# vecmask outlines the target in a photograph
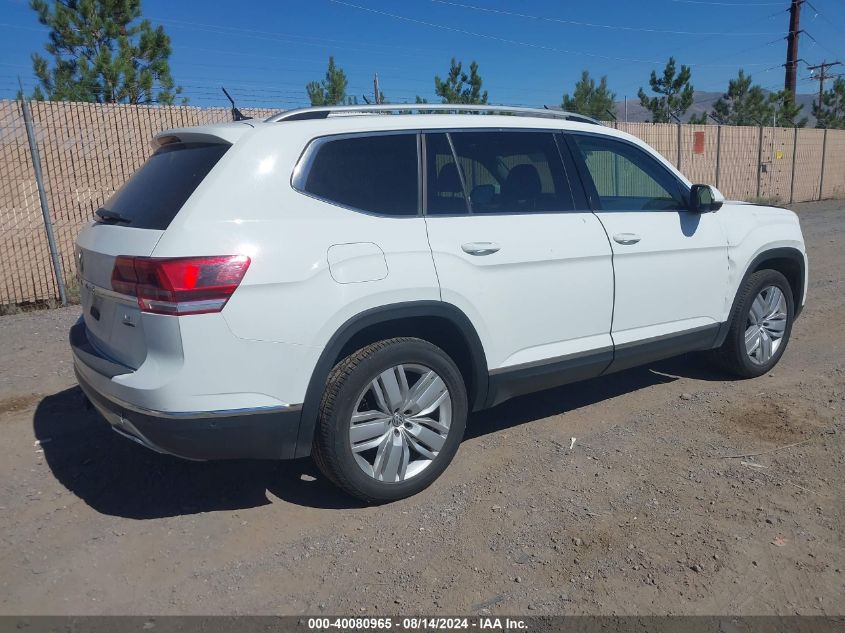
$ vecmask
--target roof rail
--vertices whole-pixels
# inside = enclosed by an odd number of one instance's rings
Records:
[[[554,118],[599,125],[603,125],[599,121],[583,115],[562,110],[507,106],[464,104],[415,104],[348,105],[332,106],[322,106],[294,109],[278,113],[267,118],[265,122],[273,122],[316,119],[324,119],[334,114],[356,114],[379,113],[386,114],[418,112],[423,113],[439,112],[450,113],[482,113],[491,114],[498,113],[522,116]]]

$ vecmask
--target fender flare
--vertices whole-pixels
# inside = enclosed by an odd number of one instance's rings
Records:
[[[402,319],[420,317],[434,317],[446,319],[456,326],[462,334],[470,350],[473,378],[476,386],[474,399],[470,404],[470,411],[480,409],[486,400],[489,376],[485,353],[476,330],[467,316],[456,306],[440,301],[417,301],[385,305],[367,310],[352,317],[343,324],[329,340],[319,358],[309,381],[301,414],[294,458],[304,457],[310,454],[319,411],[319,406],[328,376],[334,366],[334,362],[342,350],[353,337],[368,327]]]
[[[804,254],[795,247],[778,247],[762,251],[752,259],[746,268],[735,294],[727,321],[723,323],[717,336],[715,347],[719,347],[723,344],[735,315],[737,294],[749,276],[764,262],[771,259],[788,259],[797,263],[800,269],[799,284],[795,290],[794,313],[793,318],[797,319],[802,310],[801,300],[804,295],[804,287],[806,275],[806,262]]]

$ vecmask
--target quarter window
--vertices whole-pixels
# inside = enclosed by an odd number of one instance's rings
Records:
[[[566,211],[573,210],[575,206],[554,136],[547,132],[494,131],[466,132],[449,133],[456,154],[452,155],[444,134],[427,135],[430,140],[427,147],[429,183],[428,213],[465,213],[465,196],[469,197],[469,208],[473,214],[496,213],[524,213]]]
[[[407,216],[418,215],[418,179],[417,142],[415,134],[390,134],[341,138],[320,141],[301,189],[306,192],[331,202],[369,212],[388,215]]]
[[[679,184],[676,178],[652,156],[631,144],[609,138],[575,134],[574,138],[586,165],[604,210],[674,210],[685,208]]]

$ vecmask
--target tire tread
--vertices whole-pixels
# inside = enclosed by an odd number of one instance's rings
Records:
[[[356,351],[339,362],[328,375],[323,395],[321,399],[317,429],[312,450],[314,460],[321,472],[334,484],[349,494],[370,503],[378,500],[374,497],[365,495],[343,472],[337,463],[333,452],[330,448],[330,422],[333,418],[337,398],[344,383],[357,369],[361,363],[379,351],[395,345],[412,342],[425,342],[420,339],[409,337],[397,337],[372,343]]]
[[[761,373],[749,371],[741,355],[745,353],[745,349],[740,347],[737,343],[741,331],[744,340],[746,317],[746,307],[750,298],[758,292],[764,281],[769,282],[779,281],[790,292],[791,288],[786,278],[779,272],[771,269],[762,269],[751,274],[743,283],[737,294],[732,308],[728,333],[722,345],[711,352],[711,359],[715,365],[725,372],[745,378],[756,377]],[[791,323],[783,344],[785,349],[791,327]],[[793,313],[789,313],[789,320],[793,318]]]

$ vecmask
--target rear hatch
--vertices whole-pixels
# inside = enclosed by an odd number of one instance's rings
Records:
[[[137,298],[114,291],[112,280],[116,259],[120,256],[148,257],[178,212],[231,145],[224,142],[182,142],[176,136],[165,136],[164,142],[124,186],[120,189],[99,209],[94,223],[83,229],[77,240],[76,257],[80,286],[80,297],[89,340],[100,353],[123,365],[136,370],[147,356],[147,343]],[[178,319],[172,319],[174,327],[178,328]]]

